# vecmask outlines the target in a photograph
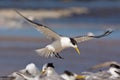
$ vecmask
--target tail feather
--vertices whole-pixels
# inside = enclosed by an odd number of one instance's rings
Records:
[[[48,58],[50,55],[52,57],[53,56],[52,51],[51,51],[46,48],[41,48],[43,49],[39,49],[35,50],[38,54],[39,55],[43,57]]]

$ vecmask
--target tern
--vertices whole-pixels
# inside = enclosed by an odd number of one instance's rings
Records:
[[[40,74],[35,76],[29,76],[24,74],[20,72],[16,73],[25,79],[26,80],[65,80],[54,70],[54,66],[53,63],[48,63],[44,65],[43,66],[42,70]]]
[[[120,80],[120,64],[114,61],[108,61],[110,62],[105,62],[94,66],[90,68],[92,69],[90,70],[92,70],[105,67],[110,67],[108,71],[107,72],[111,74],[110,78],[112,79],[116,79],[119,78]]]
[[[104,62],[93,66],[88,69],[89,70],[91,71],[101,68],[109,67],[113,64],[120,65],[118,62],[114,61],[106,61],[108,62]]]
[[[27,65],[25,69],[20,70],[16,72],[13,72],[12,74],[5,76],[0,76],[0,78],[4,79],[7,80],[5,79],[12,80],[24,80],[26,79],[17,73],[19,73],[23,74],[27,76],[32,76],[33,77],[40,74],[40,71],[39,70],[34,63],[31,63]]]
[[[41,70],[41,75],[42,77],[40,78],[47,80],[65,80],[55,71],[54,67],[55,68],[53,64],[54,63],[48,63],[44,65],[43,64],[42,72]]]
[[[80,50],[78,48],[78,43],[79,43],[90,40],[95,38],[99,38],[109,35],[111,32],[112,34],[112,29],[108,29],[107,31],[100,35],[96,36],[92,33],[91,33],[88,35],[82,36],[72,37],[68,37],[57,34],[56,32],[52,30],[48,27],[46,26],[31,20],[22,15],[21,13],[16,10],[15,10],[18,14],[34,26],[34,28],[35,28],[39,31],[43,33],[45,35],[54,42],[51,42],[53,43],[47,45],[46,47],[39,49],[35,50],[39,55],[47,58],[49,57],[53,57],[54,56],[58,58],[62,59],[64,58],[60,56],[59,53],[63,50],[70,47],[74,48],[77,52],[79,54],[80,54]]]

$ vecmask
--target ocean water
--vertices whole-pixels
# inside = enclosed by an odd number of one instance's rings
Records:
[[[0,75],[7,75],[15,71],[25,68],[26,65],[30,63],[34,63],[41,69],[43,64],[50,62],[53,62],[55,66],[56,72],[57,70],[60,74],[61,73],[65,70],[69,70],[73,72],[79,73],[83,71],[85,71],[90,67],[96,64],[107,61],[115,61],[120,62],[120,57],[119,59],[120,53],[120,48],[119,50],[120,44],[120,29],[119,31],[120,27],[119,21],[120,23],[120,16],[118,15],[114,15],[105,17],[86,15],[78,15],[71,17],[67,18],[53,19],[45,19],[44,22],[53,30],[62,35],[70,36],[74,37],[75,36],[81,35],[81,36],[85,35],[89,32],[92,32],[97,35],[102,34],[107,28],[111,28],[115,31],[110,35],[100,39],[96,39],[78,44],[80,49],[81,53],[79,56],[74,49],[70,48],[64,50],[59,54],[65,58],[62,60],[55,58],[49,58],[47,59],[39,56],[34,50],[40,48],[44,47],[48,44],[52,42],[44,36],[30,25],[26,25],[28,26],[16,29],[8,29],[0,28],[0,72],[1,70]],[[84,6],[93,8],[95,7],[91,4],[95,4],[96,8],[116,7],[120,7],[118,4],[120,3],[119,1],[113,3],[105,1],[104,3],[108,5],[102,5],[104,1],[100,1],[100,3],[96,2],[97,1],[89,3],[87,2],[82,2],[79,4],[76,2],[74,2],[74,5]],[[50,5],[46,6],[43,6],[43,8],[50,7]],[[52,6],[53,3],[51,3],[51,7],[55,7],[55,5]],[[44,4],[49,2],[50,1],[45,1]],[[62,4],[59,1],[58,5]],[[5,25],[1,25],[2,28]],[[63,7],[67,7],[69,6],[65,6]]]

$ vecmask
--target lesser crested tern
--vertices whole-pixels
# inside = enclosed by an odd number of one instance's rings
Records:
[[[41,73],[40,72],[39,70],[34,63],[31,63],[27,65],[25,69],[26,71],[27,76],[28,75],[35,76]]]
[[[120,64],[114,61],[109,61],[111,62],[106,62],[99,64],[96,65],[90,68],[92,70],[98,69],[99,68],[110,67],[108,71],[107,72],[112,75],[109,76],[110,79],[115,79],[119,78],[120,80]]]
[[[56,72],[54,68],[55,68],[53,64],[54,63],[46,63],[48,64],[44,64],[42,68],[41,75],[44,75],[48,77],[49,76],[59,76],[60,77],[57,72]]]
[[[55,71],[54,67],[55,68],[53,64],[54,63],[48,63],[44,65],[43,66],[41,73],[41,76],[44,75],[43,79],[48,80],[48,79],[51,80],[65,80]]]
[[[50,56],[53,57],[53,55],[58,58],[64,59],[59,54],[59,51],[60,53],[63,49],[71,47],[75,49],[79,55],[80,53],[80,52],[78,48],[78,43],[90,40],[95,38],[99,38],[109,35],[111,32],[112,34],[112,29],[110,29],[105,32],[101,35],[96,36],[92,34],[83,36],[71,37],[62,36],[58,34],[54,31],[50,29],[50,28],[39,23],[33,21],[29,19],[24,16],[19,12],[16,10],[15,11],[26,20],[32,24],[37,30],[41,32],[48,37],[50,37],[48,38],[54,41],[52,43],[47,45],[46,47],[40,49],[34,50],[41,56],[47,57],[46,58]]]
[[[0,76],[0,78],[4,79],[7,80],[5,79],[12,80],[24,80],[26,79],[18,74],[18,73],[25,74],[23,75],[30,76],[35,76],[41,73],[40,72],[39,70],[34,63],[31,63],[27,65],[25,69],[20,70],[16,72],[14,72],[11,74],[7,76]]]
[[[24,78],[24,79],[29,80],[65,80],[54,70],[54,66],[53,63],[48,63],[44,65],[43,66],[42,70],[40,74],[35,76],[29,76],[19,72],[17,74]]]

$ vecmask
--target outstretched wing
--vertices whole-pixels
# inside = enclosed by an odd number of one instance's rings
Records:
[[[115,64],[120,65],[120,64],[116,63],[118,62],[112,61],[108,61],[110,62],[106,62],[99,64],[96,65],[91,67],[91,68],[88,69],[90,70],[94,70],[100,68],[108,67],[112,64]]]
[[[29,19],[24,16],[19,12],[16,10],[15,11],[26,20],[32,24],[38,31],[40,31],[48,37],[53,40],[57,40],[60,39],[60,35],[59,35],[55,32],[53,31],[49,28],[48,27],[33,21]]]
[[[77,37],[73,38],[79,43],[85,41],[91,40],[91,39],[104,37],[112,33],[113,32],[112,29],[108,29],[107,31],[100,35],[96,36],[92,34],[91,36],[91,34],[89,35]]]

